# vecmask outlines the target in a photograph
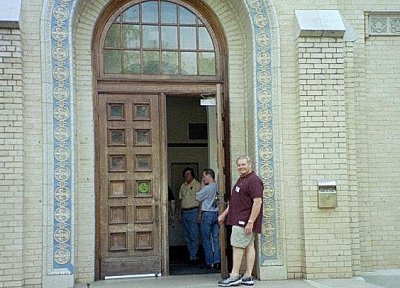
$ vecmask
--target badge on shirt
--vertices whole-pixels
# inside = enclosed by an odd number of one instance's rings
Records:
[[[236,186],[235,188],[235,192],[239,193],[240,191],[240,187]]]

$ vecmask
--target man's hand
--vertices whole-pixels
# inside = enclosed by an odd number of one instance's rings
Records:
[[[224,223],[226,215],[227,216],[229,209],[229,204],[228,206],[218,217],[218,221],[219,225],[225,224]]]
[[[246,234],[251,234],[253,231],[253,222],[248,222],[245,227],[245,229],[244,229]]]
[[[219,225],[222,225],[223,224],[225,220],[225,216],[222,214],[218,216],[218,221]]]

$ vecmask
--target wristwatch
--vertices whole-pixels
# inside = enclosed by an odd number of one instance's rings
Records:
[[[252,220],[248,220],[248,223],[253,224],[254,222]]]

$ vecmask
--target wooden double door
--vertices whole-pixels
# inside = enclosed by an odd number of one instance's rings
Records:
[[[98,144],[99,154],[99,179],[100,185],[98,193],[98,245],[99,249],[98,254],[100,278],[111,276],[154,273],[161,273],[162,269],[161,220],[161,172],[160,149],[161,141],[159,108],[160,104],[160,95],[121,95],[99,94],[99,133]]]
[[[97,177],[98,185],[96,200],[96,240],[97,278],[103,279],[109,277],[125,275],[152,274],[168,274],[168,245],[167,192],[168,186],[166,124],[166,94],[149,94],[99,93],[96,110],[98,117],[96,128]],[[217,105],[217,141],[218,174],[218,182],[222,200],[225,185],[224,168],[223,131],[223,114],[221,105]],[[224,229],[221,229],[222,272],[226,274],[225,241]],[[217,93],[217,104],[223,103],[220,99],[221,93]],[[220,209],[226,208],[221,202]]]

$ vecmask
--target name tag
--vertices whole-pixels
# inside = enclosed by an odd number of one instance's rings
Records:
[[[235,187],[235,192],[239,193],[240,191],[240,187]]]

